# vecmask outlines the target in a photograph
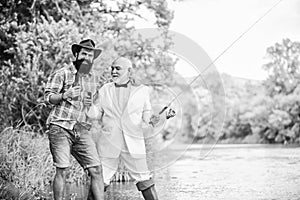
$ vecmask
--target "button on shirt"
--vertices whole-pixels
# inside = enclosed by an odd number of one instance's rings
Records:
[[[97,84],[97,80],[93,72],[83,76],[78,76],[78,83],[81,87],[81,95],[77,100],[63,101],[56,105],[52,105],[55,107],[51,111],[49,116],[47,120],[47,125],[51,124],[55,124],[69,130],[73,129],[75,124],[78,123],[84,127],[89,128],[91,124],[90,124],[85,113],[87,109],[83,104],[83,98],[87,92],[92,93],[92,100],[100,86],[100,84]],[[45,101],[49,103],[49,99],[52,94],[61,94],[66,91],[74,85],[76,75],[77,71],[73,65],[69,66],[66,66],[57,71],[49,77],[48,81],[45,88]]]

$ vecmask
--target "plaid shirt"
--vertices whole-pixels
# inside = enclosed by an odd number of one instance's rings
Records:
[[[62,127],[69,130],[73,130],[74,126],[78,124],[87,128],[89,128],[91,124],[88,119],[86,115],[87,107],[83,105],[83,98],[87,92],[91,92],[92,96],[92,100],[94,99],[100,86],[97,82],[96,76],[92,73],[84,76],[79,76],[78,83],[81,87],[81,94],[78,100],[63,101],[56,105],[54,105],[47,120],[47,125],[54,124]],[[77,71],[73,65],[69,65],[71,66],[66,66],[51,74],[46,85],[44,98],[46,102],[50,103],[49,99],[52,94],[61,94],[68,90],[74,84]]]

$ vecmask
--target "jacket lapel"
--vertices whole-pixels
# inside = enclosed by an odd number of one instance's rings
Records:
[[[122,113],[120,108],[119,105],[116,93],[116,90],[114,84],[111,84],[110,86],[109,95],[107,96],[110,96],[110,100],[113,108],[118,116],[121,116],[121,112]]]

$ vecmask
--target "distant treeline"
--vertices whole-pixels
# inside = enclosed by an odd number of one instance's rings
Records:
[[[235,78],[228,75],[222,75],[223,85],[216,85],[215,88],[224,87],[225,91],[225,104],[220,106],[226,107],[226,116],[223,120],[223,128],[221,132],[216,132],[217,127],[212,123],[212,101],[210,92],[205,85],[199,83],[193,86],[194,93],[185,94],[190,101],[185,103],[186,107],[185,113],[186,119],[190,121],[190,125],[186,125],[184,132],[188,140],[193,140],[196,142],[203,142],[204,139],[213,142],[217,140],[222,143],[263,143],[300,144],[300,62],[299,58],[300,54],[300,43],[292,41],[288,39],[284,39],[281,43],[277,43],[273,46],[267,48],[266,54],[267,64],[262,66],[269,74],[267,79],[263,81],[244,80],[239,78]],[[213,79],[216,77],[212,76],[207,78]],[[195,102],[195,95],[199,100]],[[198,110],[197,114],[194,110]]]

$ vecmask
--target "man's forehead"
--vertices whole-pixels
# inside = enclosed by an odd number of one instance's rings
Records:
[[[121,57],[117,58],[117,59],[113,61],[112,66],[116,66],[124,68],[132,68],[132,64],[130,60],[124,57]]]
[[[117,64],[112,64],[111,67],[123,69],[125,69],[130,68],[128,66],[124,66]]]
[[[80,52],[93,53],[94,53],[94,51],[90,49],[85,48],[81,48]]]

